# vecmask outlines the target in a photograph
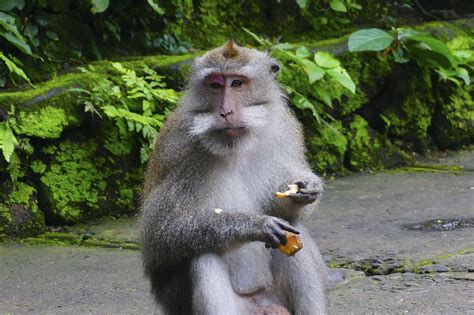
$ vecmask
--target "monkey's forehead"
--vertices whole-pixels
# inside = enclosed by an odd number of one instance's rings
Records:
[[[228,71],[237,70],[241,68],[255,68],[259,66],[263,66],[265,67],[269,64],[275,62],[267,53],[253,49],[241,47],[233,44],[231,53],[229,53],[229,43],[226,43],[225,45],[210,51],[201,57],[196,58],[193,65],[193,69],[196,73],[206,69],[218,69],[221,71]]]

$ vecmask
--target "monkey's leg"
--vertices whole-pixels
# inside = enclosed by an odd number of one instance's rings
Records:
[[[297,315],[321,315],[326,314],[326,305],[325,286],[327,279],[327,272],[326,267],[317,246],[310,236],[309,232],[299,222],[294,225],[301,232],[300,236],[305,247],[292,257],[287,257],[276,251],[273,256],[272,267],[274,282],[274,290],[280,300],[288,305],[291,310]]]
[[[214,314],[218,315],[223,314],[243,314],[243,306],[239,300],[238,294],[234,291],[232,287],[228,269],[222,258],[216,254],[212,253],[207,253],[193,259],[191,266],[191,277],[193,285],[193,314],[203,315]]]

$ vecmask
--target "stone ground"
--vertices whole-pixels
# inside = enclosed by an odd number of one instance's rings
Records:
[[[307,221],[330,267],[344,267],[345,280],[329,291],[330,314],[474,314],[474,151],[464,151],[454,154],[440,155],[415,167],[377,173],[353,175],[329,181],[318,213]],[[60,233],[51,233],[41,239],[0,244],[0,314],[88,313],[111,314],[139,314],[156,312],[141,272],[140,257],[136,247],[136,223],[134,219],[103,222],[70,229],[71,239]],[[65,243],[65,246],[37,245],[41,243]]]

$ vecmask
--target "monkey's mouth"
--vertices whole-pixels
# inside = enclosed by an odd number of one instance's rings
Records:
[[[246,128],[242,126],[243,127],[229,127],[221,128],[217,130],[218,132],[230,137],[234,138],[235,137],[239,137],[244,135],[247,133],[247,129]]]

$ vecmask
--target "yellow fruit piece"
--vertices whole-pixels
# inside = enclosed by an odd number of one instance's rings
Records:
[[[303,248],[303,244],[300,237],[298,235],[291,232],[286,231],[285,233],[287,234],[288,242],[285,246],[281,245],[278,248],[281,252],[287,256],[291,256],[293,255]]]
[[[287,197],[292,193],[296,193],[300,190],[299,189],[298,185],[294,184],[289,184],[291,185],[286,185],[290,188],[287,191],[283,192],[276,192],[275,196],[280,199],[283,198]]]

